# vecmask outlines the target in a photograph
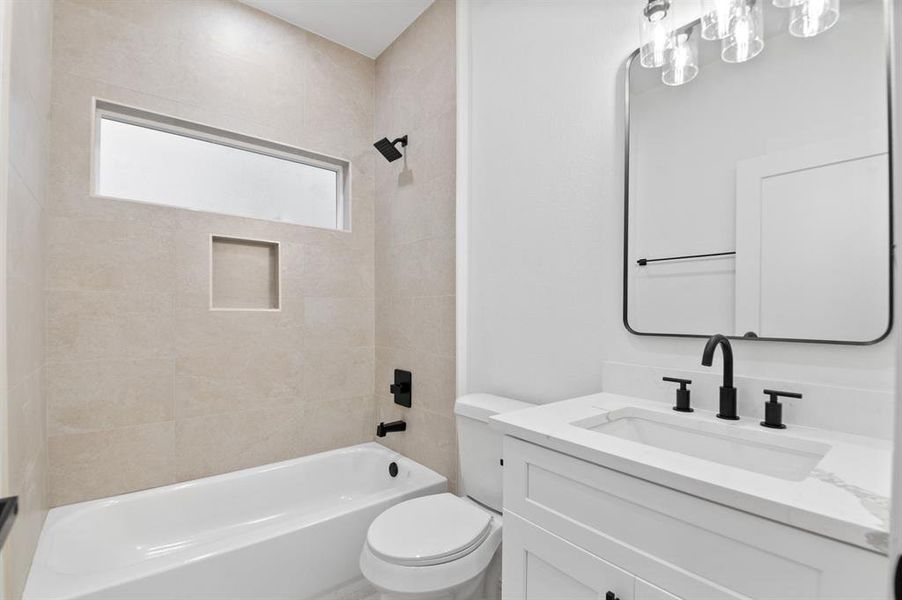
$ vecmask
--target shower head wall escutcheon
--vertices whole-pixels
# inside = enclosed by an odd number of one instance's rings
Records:
[[[385,157],[388,162],[392,162],[402,157],[402,153],[395,147],[399,142],[402,147],[406,147],[408,143],[408,136],[405,135],[398,138],[393,141],[389,141],[388,138],[383,138],[372,145]]]

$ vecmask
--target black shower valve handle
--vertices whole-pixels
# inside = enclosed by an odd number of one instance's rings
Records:
[[[394,382],[390,384],[389,388],[390,392],[394,397],[394,402],[399,405],[409,408],[412,406],[412,372],[400,369],[395,369],[394,374]]]
[[[408,382],[403,382],[401,383],[394,383],[390,384],[390,393],[395,394],[408,393],[411,388],[411,384]]]

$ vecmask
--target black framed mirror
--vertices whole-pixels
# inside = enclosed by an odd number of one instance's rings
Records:
[[[681,43],[691,42],[699,74],[683,85],[666,85],[663,69],[642,67],[637,49],[625,64],[625,179],[623,274],[623,324],[635,335],[675,337],[707,337],[718,332],[735,339],[859,345],[875,344],[888,336],[893,324],[891,83],[888,59],[886,7],[883,0],[843,0],[839,21],[828,30],[813,37],[797,37],[789,32],[790,12],[762,0],[738,0],[763,7],[764,51],[743,63],[725,62],[721,57],[722,42],[702,39],[700,20],[676,30]]]

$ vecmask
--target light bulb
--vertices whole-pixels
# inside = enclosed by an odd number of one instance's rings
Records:
[[[678,86],[690,82],[697,76],[699,70],[697,62],[697,42],[690,31],[679,33],[675,36],[666,64],[662,73],[662,83],[671,86]]]
[[[663,65],[664,57],[664,52],[666,48],[668,32],[664,25],[656,22],[653,26],[653,50],[653,59],[656,67]]]
[[[641,16],[641,34],[640,61],[643,67],[654,68],[662,67],[665,63],[665,54],[672,42],[672,29],[671,24],[673,20],[670,14],[670,0],[648,0],[648,3]]]
[[[730,35],[723,40],[721,57],[725,62],[734,63],[744,62],[758,55],[764,49],[763,28],[763,12],[760,0],[739,0],[732,17]]]
[[[731,17],[736,5],[736,0],[702,0],[702,18],[701,16],[702,28],[701,35],[703,39],[710,40],[721,40],[728,36],[730,32],[730,23]]]
[[[749,59],[750,40],[750,33],[751,29],[747,15],[743,16],[738,18],[735,24],[736,52],[736,62],[743,62]]]
[[[813,37],[830,29],[839,20],[839,0],[803,0],[791,8],[789,33],[796,37]]]

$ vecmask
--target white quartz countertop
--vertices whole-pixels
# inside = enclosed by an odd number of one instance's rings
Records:
[[[761,427],[758,421],[748,417],[735,422],[718,420],[712,412],[700,410],[690,413],[677,413],[663,403],[607,393],[602,393],[492,416],[492,426],[505,434],[658,484],[737,509],[877,552],[886,553],[888,544],[892,444],[888,441],[791,425],[786,430],[771,430]],[[796,481],[771,476],[604,434],[573,424],[616,409],[638,408],[694,421],[715,422],[756,435],[772,436],[776,443],[789,437],[829,445],[829,450],[804,479]]]

